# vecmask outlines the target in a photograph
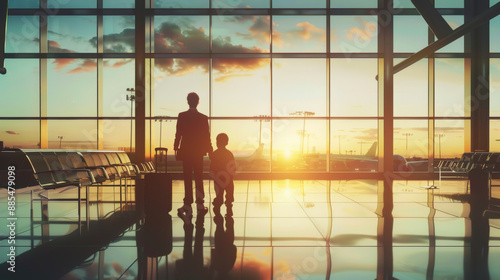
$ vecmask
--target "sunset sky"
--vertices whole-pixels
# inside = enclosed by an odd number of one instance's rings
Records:
[[[217,15],[212,17],[212,49],[214,56],[211,61],[206,57],[209,50],[209,16],[154,16],[154,53],[200,54],[200,57],[156,58],[152,60],[152,94],[147,106],[151,106],[150,117],[163,116],[174,117],[187,108],[185,97],[188,92],[195,91],[201,96],[199,111],[213,117],[252,117],[262,115],[286,117],[297,111],[312,111],[315,117],[365,117],[357,120],[333,119],[330,126],[331,153],[338,154],[340,137],[341,154],[350,149],[358,154],[365,152],[378,136],[377,58],[351,58],[348,53],[377,53],[377,18],[373,16],[331,16],[330,42],[326,41],[326,16],[273,16],[272,24],[269,16],[231,16]],[[97,59],[58,59],[47,59],[47,117],[97,117]],[[0,104],[0,114],[4,117],[39,117],[39,61],[35,59],[6,59],[8,74],[0,77],[0,83],[7,99]],[[48,48],[50,53],[97,53],[97,16],[50,16],[48,20]],[[464,58],[440,58],[435,60],[435,111],[437,117],[465,117]],[[395,75],[394,117],[428,117],[428,60],[423,60]],[[134,87],[134,59],[130,58],[103,59],[103,117],[130,117],[130,102],[126,100],[126,88]],[[59,147],[59,135],[63,136],[63,144],[97,148],[97,120],[48,120],[49,147]],[[242,155],[250,155],[258,146],[259,120],[221,120],[213,119],[212,124],[212,138],[222,131],[230,134],[230,148]],[[37,53],[39,48],[38,18],[31,16],[9,16],[6,49],[7,53]],[[133,16],[103,16],[104,53],[133,53],[135,41]],[[274,152],[299,152],[304,118],[295,120],[274,120],[272,133],[270,122],[263,122],[263,142],[268,150],[272,140]],[[396,15],[395,20],[394,52],[414,53],[427,45],[427,26],[422,17]],[[406,141],[403,134],[411,131],[408,156],[427,157],[428,121],[396,119],[394,123],[394,153],[406,155]],[[7,146],[37,147],[39,128],[36,120],[4,121],[0,122],[1,137]],[[464,120],[437,120],[436,134],[440,135],[442,157],[458,157],[464,150]],[[107,150],[129,146],[130,120],[108,120],[103,143]],[[327,122],[321,119],[306,120],[307,150],[325,154],[328,141]],[[500,59],[491,59],[491,116],[500,116]],[[333,53],[344,53],[344,57],[331,59],[329,78],[326,58],[267,58],[257,55],[273,53],[326,53],[328,43]],[[275,1],[274,8],[325,8],[325,1]],[[209,1],[155,1],[157,7],[179,6],[195,8],[205,7]],[[162,145],[171,148],[176,121],[163,123]],[[95,8],[95,1],[69,2],[60,8]],[[242,7],[267,8],[270,1],[241,1]],[[463,38],[441,51],[455,53],[463,52]],[[104,1],[105,7],[132,7],[133,1]],[[445,16],[454,29],[463,23],[463,16]],[[152,121],[154,147],[159,145],[159,122]],[[38,1],[26,1],[22,4],[12,1],[11,8],[33,7]],[[491,36],[491,51],[500,51],[500,37]],[[492,120],[492,137],[500,138],[500,124]],[[500,30],[500,18],[491,22],[491,35]],[[457,1],[436,1],[437,7],[452,7]],[[332,7],[349,7],[344,1],[332,1]],[[376,1],[358,2],[361,7],[371,7]],[[232,1],[215,1],[221,8],[230,5]],[[331,94],[328,100],[327,79],[331,82]],[[500,145],[492,140],[491,149],[500,149]],[[230,57],[219,57],[218,54],[235,53]],[[400,1],[403,8],[410,1]],[[438,137],[434,145],[438,154]],[[327,104],[330,99],[330,114]]]

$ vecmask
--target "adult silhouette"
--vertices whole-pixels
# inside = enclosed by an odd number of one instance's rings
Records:
[[[214,151],[211,144],[208,120],[208,116],[198,112],[196,108],[199,103],[199,97],[196,93],[192,92],[187,95],[187,102],[189,106],[189,110],[179,113],[177,121],[176,131],[174,145],[174,149],[176,153],[176,158],[183,161],[183,169],[185,193],[184,201],[184,205],[178,209],[178,213],[185,213],[192,216],[193,191],[192,182],[192,174],[194,174],[196,193],[196,201],[198,213],[202,212],[206,213],[207,209],[204,205],[203,170],[203,156]]]

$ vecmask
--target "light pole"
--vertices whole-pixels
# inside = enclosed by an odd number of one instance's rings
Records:
[[[162,124],[165,120],[165,122],[171,121],[168,119],[164,119],[169,116],[158,116],[156,117],[160,119],[155,119],[155,122],[160,122],[160,140],[159,147],[162,147]]]
[[[403,134],[406,138],[406,158],[408,158],[408,137],[413,135],[413,133],[403,133]]]
[[[270,122],[270,116],[268,115],[259,115],[254,117],[260,118],[259,119],[255,121],[259,121],[260,125],[259,132],[259,148],[261,145],[262,129],[262,122]]]
[[[315,115],[315,113],[314,112],[304,111],[297,111],[293,113],[290,113],[290,115],[295,116],[303,116],[304,118],[302,134],[301,141],[300,150],[301,148],[301,153],[303,154],[304,143],[305,137],[305,123],[306,117]]]
[[[441,153],[441,137],[445,136],[445,134],[438,134],[437,137],[438,135],[439,147],[439,156],[440,160],[442,158]]]
[[[367,142],[364,141],[361,141],[359,142],[360,146],[360,155],[364,154],[363,153],[363,144]]]
[[[59,149],[63,148],[62,147],[62,142],[63,136],[58,136],[58,138],[60,141]]]
[[[130,151],[128,152],[132,153],[132,142],[133,124],[133,106],[135,99],[135,94],[134,96],[135,90],[134,88],[127,88],[126,91],[131,93],[129,97],[128,93],[126,97],[127,101],[131,101],[131,119],[130,138]]]

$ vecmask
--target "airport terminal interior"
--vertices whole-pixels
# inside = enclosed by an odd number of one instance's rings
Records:
[[[493,279],[500,279],[500,69],[500,0],[16,0],[0,2],[0,254],[0,279]],[[217,150],[217,134],[226,133],[235,162],[225,179],[234,178],[234,203],[219,208],[213,204],[221,177],[210,172],[214,165],[208,154],[202,158],[205,211],[180,212],[185,194],[183,167],[173,148],[180,113],[189,109],[187,97],[191,91],[199,95],[198,111],[208,117],[211,145]]]

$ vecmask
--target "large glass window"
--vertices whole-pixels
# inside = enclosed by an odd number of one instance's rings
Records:
[[[4,75],[0,75],[1,92],[3,101],[0,104],[0,117],[37,117],[40,115],[39,104],[40,89],[39,82],[39,61],[36,59],[7,59],[5,62],[5,66],[8,70],[8,74]]]
[[[273,59],[273,116],[301,116],[300,112],[308,112],[307,114],[311,116],[326,116],[326,59]]]
[[[331,29],[330,33],[331,47],[331,52],[352,53],[356,53],[377,52],[377,36],[378,32],[377,29],[378,25],[376,16],[362,16],[331,16]]]
[[[206,53],[209,49],[209,17],[205,16],[155,16],[154,47],[154,51],[157,53]]]
[[[95,53],[97,50],[97,42],[95,38],[97,35],[97,16],[48,16],[48,49],[50,53]]]
[[[104,59],[103,62],[103,116],[108,117],[130,117],[131,102],[126,99],[126,96],[132,94],[126,90],[135,86],[134,77],[135,70],[134,59]]]
[[[172,116],[176,117],[179,113],[188,109],[187,96],[188,92],[196,92],[200,98],[200,102],[197,108],[199,112],[209,116],[209,107],[210,103],[209,94],[209,59],[155,59],[154,86],[154,111],[153,116]]]
[[[466,106],[470,105],[465,77],[468,71],[462,38],[440,50],[431,58],[422,60],[395,74],[393,95],[394,129],[393,139],[384,139],[379,134],[384,118],[383,89],[376,79],[382,63],[378,11],[378,2],[374,0],[345,1],[335,0],[296,1],[282,0],[154,0],[146,25],[148,50],[146,64],[146,149],[153,154],[156,147],[172,148],[177,114],[188,109],[186,97],[189,92],[197,92],[200,97],[199,111],[210,118],[213,146],[218,133],[225,132],[230,136],[229,148],[235,154],[241,172],[347,172],[378,172],[379,149],[387,141],[393,141],[395,166],[397,171],[429,171],[428,159],[456,158],[470,147],[469,134],[470,120]],[[46,21],[36,13],[40,8],[40,0],[9,1],[14,12],[8,18],[5,65],[9,73],[0,76],[0,91],[6,102],[0,103],[0,123],[6,146],[15,147],[129,150],[135,146],[135,123],[128,118],[135,116],[135,104],[125,98],[132,93],[126,90],[135,87],[135,17],[131,11],[136,6],[133,0],[47,1],[50,12]],[[394,1],[394,65],[427,46],[432,32],[410,0]],[[500,65],[498,55],[500,43],[495,35],[500,27],[500,21],[495,17],[490,23],[490,47],[491,51],[490,80],[491,150],[497,148],[497,120],[500,116]],[[435,0],[435,4],[453,30],[464,24],[463,1]],[[170,153],[168,170],[180,173],[181,165]],[[39,54],[47,48],[48,54]]]
[[[424,59],[418,62],[394,75],[394,116],[410,116],[415,117],[420,116],[424,117],[428,116],[428,61]],[[396,64],[400,62],[400,59],[395,59],[394,62]]]
[[[452,58],[454,59],[435,59],[435,108],[436,116],[447,117],[465,117],[465,98],[464,83],[465,85],[464,76],[464,59]]]
[[[135,48],[135,20],[133,16],[103,16],[103,49],[105,53],[129,53],[134,52]],[[92,39],[97,41],[97,36]]]
[[[8,20],[7,27],[5,49],[6,53],[34,53],[39,52],[40,39],[39,32],[39,16],[8,16]]]
[[[212,47],[214,52],[221,53],[268,53],[270,49],[270,16],[214,16],[212,19],[212,26],[213,38]]]
[[[97,121],[93,120],[48,120],[48,148],[53,149],[87,150],[92,150],[97,149]]]
[[[490,59],[490,115],[496,117],[500,116],[500,59]]]
[[[96,59],[84,59],[58,58],[58,59],[48,59],[47,80],[47,115],[51,117],[97,117],[97,63]]]
[[[275,52],[291,53],[310,52],[314,53],[321,52],[325,52],[326,48],[326,18],[323,16],[274,16],[273,19],[272,44],[273,50]]]
[[[331,114],[334,116],[377,116],[378,112],[378,107],[377,82],[375,78],[377,74],[377,60],[373,59],[331,59]]]
[[[40,122],[37,120],[0,120],[0,137],[4,143],[3,143],[5,148],[40,148]]]
[[[377,120],[332,120],[331,125],[330,150],[330,169],[333,171],[362,171],[369,172],[378,171],[378,127]]]
[[[212,63],[213,71],[213,75],[212,112],[213,116],[246,116],[244,117],[263,115],[269,115],[271,111],[270,106],[271,97],[270,76],[270,63],[269,59],[253,58],[214,58]]]

